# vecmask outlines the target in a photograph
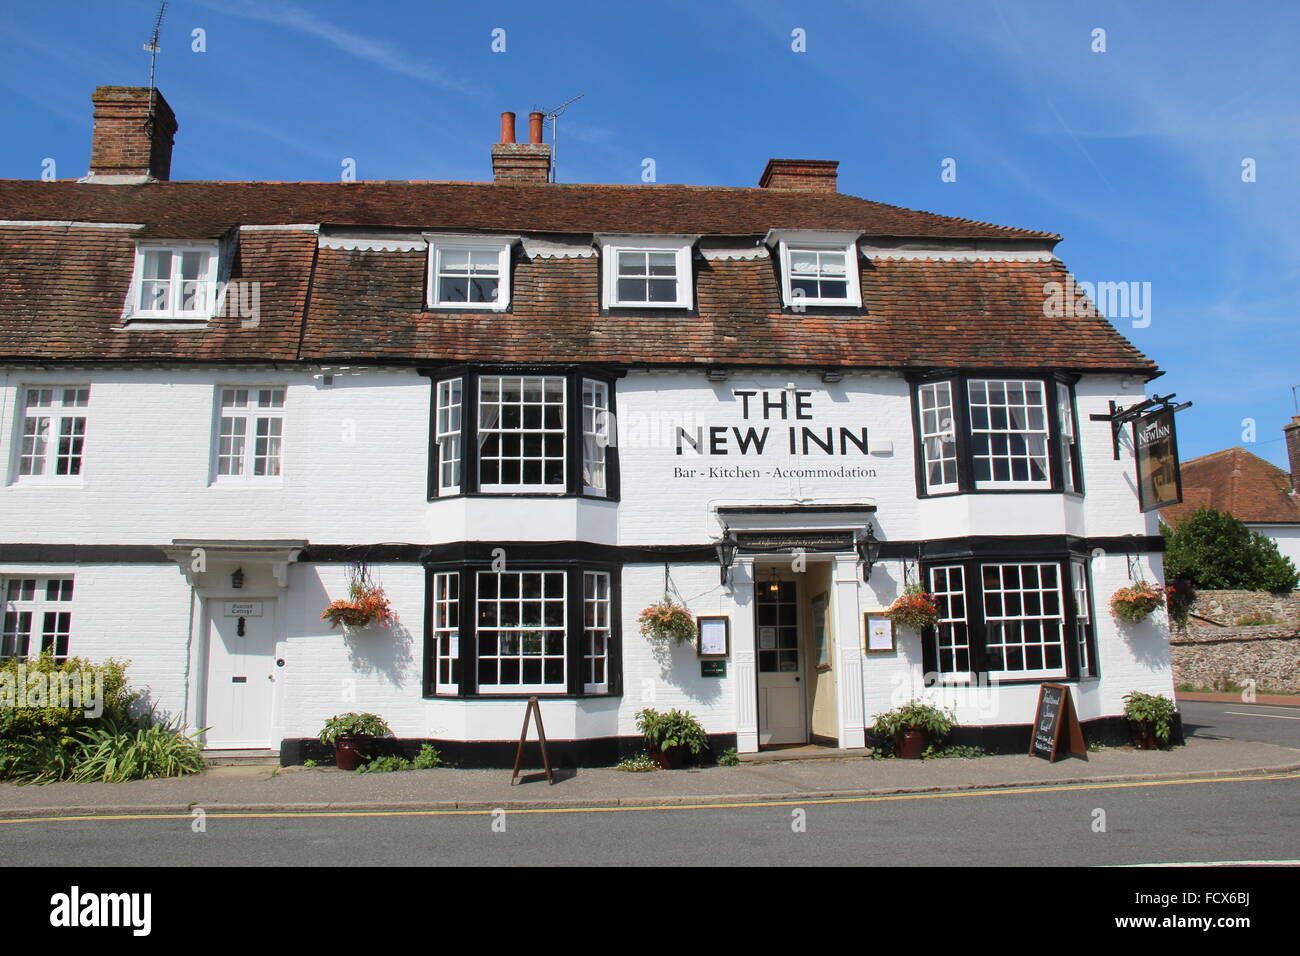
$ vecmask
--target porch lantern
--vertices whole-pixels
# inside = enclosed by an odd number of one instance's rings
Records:
[[[869,581],[872,569],[881,552],[881,542],[876,538],[873,525],[867,524],[864,534],[855,539],[855,548],[863,566],[863,582]]]
[[[242,589],[244,582],[244,574],[242,571],[242,567],[235,569],[231,576],[231,585],[232,589]]]
[[[738,541],[727,532],[714,544],[720,566],[720,575],[721,583],[725,585],[728,579],[730,569],[734,561],[738,548]]]
[[[778,594],[780,590],[780,579],[774,566],[770,571],[767,586],[768,593],[774,596]]]

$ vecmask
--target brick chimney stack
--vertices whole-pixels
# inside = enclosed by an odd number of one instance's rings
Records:
[[[1293,494],[1300,490],[1300,415],[1293,415],[1291,423],[1284,427],[1289,466]]]
[[[493,182],[546,183],[550,178],[551,147],[542,141],[543,113],[536,111],[529,114],[529,143],[515,143],[515,113],[503,112],[501,141],[492,147]]]
[[[774,159],[768,161],[759,182],[760,188],[787,190],[797,190],[828,193],[837,193],[837,173],[838,161]]]
[[[107,183],[134,183],[169,179],[174,137],[178,127],[175,115],[159,91],[151,90],[147,87],[99,86],[93,94],[94,124],[89,174],[84,181]]]

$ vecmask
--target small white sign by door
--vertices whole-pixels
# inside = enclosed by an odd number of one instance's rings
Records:
[[[224,617],[263,617],[263,601],[247,601],[245,602],[224,602]]]

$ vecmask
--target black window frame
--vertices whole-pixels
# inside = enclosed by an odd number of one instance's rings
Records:
[[[573,497],[596,501],[619,501],[621,497],[619,458],[617,443],[617,380],[625,374],[622,370],[580,365],[483,365],[453,365],[419,371],[430,379],[429,437],[426,497],[429,501],[458,497],[511,498],[562,498]],[[482,376],[516,376],[565,378],[565,482],[562,490],[512,491],[484,491],[480,489],[477,433],[479,382]],[[614,432],[605,448],[606,486],[602,495],[585,490],[583,480],[582,385],[584,378],[599,382],[607,386],[609,418]],[[439,383],[459,378],[461,382],[461,481],[458,491],[439,488],[437,421]]]
[[[566,557],[521,558],[500,569],[509,572],[565,572],[566,578],[565,639],[566,685],[563,691],[480,692],[478,681],[476,615],[479,571],[494,571],[494,559],[488,558],[425,562],[425,605],[422,692],[426,700],[524,700],[533,696],[549,699],[576,699],[621,697],[623,693],[623,673],[621,615],[621,563]],[[433,631],[433,612],[434,574],[444,572],[459,572],[459,681],[456,693],[436,692],[436,643]],[[606,669],[607,689],[601,693],[585,691],[585,632],[583,575],[588,572],[608,573],[610,583],[610,629]],[[571,550],[578,551],[582,545],[574,543]]]
[[[1063,494],[1082,498],[1084,494],[1083,468],[1076,389],[1079,376],[1059,371],[990,368],[934,370],[908,376],[909,383],[917,497],[921,499],[946,497],[961,494]],[[1047,444],[1049,484],[1045,487],[976,487],[969,420],[969,382],[983,379],[1011,379],[1042,382],[1044,391],[1048,432]],[[951,386],[957,461],[957,486],[954,490],[930,491],[927,484],[921,424],[920,390],[922,386],[946,381]],[[1058,384],[1066,386],[1069,393],[1075,440],[1074,470],[1076,489],[1072,491],[1065,489],[1063,478],[1062,434],[1059,419],[1056,389]]]
[[[939,669],[938,635],[936,626],[928,626],[922,630],[922,669],[926,686],[959,687],[990,683],[987,648],[988,631],[985,616],[982,567],[989,564],[1055,564],[1062,598],[1062,634],[1065,675],[1053,677],[997,678],[997,686],[1051,682],[1075,683],[1100,679],[1101,674],[1097,654],[1097,624],[1094,609],[1092,572],[1088,553],[1071,551],[1046,553],[998,552],[927,557],[919,563],[920,578],[927,590],[931,588],[931,569],[938,567],[962,566],[965,582],[966,621],[971,669],[960,673],[962,679],[948,679]],[[1082,675],[1076,638],[1078,617],[1073,585],[1073,565],[1080,562],[1084,569],[1089,605],[1088,611],[1087,650],[1093,665],[1091,674]]]

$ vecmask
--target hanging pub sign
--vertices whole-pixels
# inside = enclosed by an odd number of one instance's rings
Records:
[[[1180,467],[1177,450],[1174,413],[1173,408],[1166,408],[1141,417],[1134,422],[1134,444],[1137,462],[1140,509],[1143,513],[1182,502]]]

